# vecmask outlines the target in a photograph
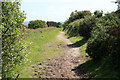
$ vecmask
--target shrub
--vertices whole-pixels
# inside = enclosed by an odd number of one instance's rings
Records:
[[[77,11],[79,12],[75,11],[76,12],[72,12],[69,18],[65,21],[63,25],[65,31],[67,28],[68,27],[70,27],[68,25],[72,22],[74,22],[76,20],[81,19],[88,15],[91,16],[93,14],[89,11]]]
[[[119,65],[120,67],[120,61],[119,63],[120,58],[119,60],[120,55],[119,50],[120,52],[120,20],[118,16],[114,13],[108,13],[110,14],[106,14],[102,19],[99,20],[101,21],[98,21],[97,26],[93,29],[91,38],[88,41],[87,52],[94,60],[98,60],[103,58],[110,57],[111,61],[114,65],[118,67]]]
[[[56,27],[57,25],[57,23],[53,21],[47,21],[47,23],[48,27],[52,26]]]
[[[82,37],[89,38],[90,37],[92,29],[93,29],[94,26],[95,28],[96,21],[94,16],[85,16],[85,18],[79,19],[69,24],[67,28],[67,33],[70,35],[75,35],[73,36],[77,35],[84,36]]]
[[[78,30],[79,35],[84,37],[88,39],[91,35],[92,28],[93,29],[96,25],[95,26],[96,22],[96,21],[95,17],[91,16],[85,16],[85,18],[79,22],[79,25],[77,30]]]
[[[58,22],[56,27],[58,28],[62,28],[62,23]]]
[[[94,13],[94,16],[98,18],[102,17],[103,13],[103,11],[98,11],[97,9]]]
[[[52,26],[53,27],[61,28],[62,27],[62,23],[58,22],[51,21],[47,21],[47,23],[48,27]]]
[[[8,77],[7,76],[10,72],[11,68],[12,68],[18,64],[20,64],[24,59],[26,55],[25,54],[23,51],[24,47],[23,37],[24,33],[25,32],[23,32],[25,28],[23,25],[20,25],[24,22],[25,16],[24,12],[20,11],[19,7],[20,5],[20,3],[18,2],[2,2],[2,7],[1,5],[2,11],[2,26],[1,24],[2,30],[2,61],[3,59],[2,66],[2,77],[4,78]]]
[[[28,28],[34,29],[38,28],[42,28],[47,27],[47,25],[45,21],[40,20],[36,20],[34,21],[30,21],[28,25]]]

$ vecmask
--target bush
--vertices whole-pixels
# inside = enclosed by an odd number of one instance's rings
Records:
[[[107,54],[109,53],[109,46],[108,46],[111,41],[111,39],[109,42],[110,35],[107,33],[106,28],[107,27],[111,27],[109,26],[104,26],[104,27],[100,25],[98,25],[98,27],[97,25],[93,31],[92,30],[92,35],[88,41],[88,44],[86,52],[90,55],[88,56],[90,56],[94,59],[99,59],[103,57],[108,56]]]
[[[58,22],[56,27],[58,28],[62,28],[62,23]]]
[[[91,35],[92,28],[93,29],[96,25],[96,21],[95,17],[91,16],[85,16],[85,18],[79,22],[79,25],[77,30],[78,30],[79,35],[84,37],[88,39]]]
[[[48,27],[53,26],[54,27],[61,28],[62,27],[62,23],[58,22],[48,21],[47,22]]]
[[[2,2],[2,7],[1,5],[2,11],[2,26],[1,24],[2,30],[2,61],[3,59],[2,66],[2,78],[7,78],[7,75],[10,74],[11,68],[12,68],[21,63],[24,59],[26,55],[25,54],[23,51],[23,50],[25,47],[23,40],[25,27],[22,25],[20,25],[24,22],[25,16],[24,12],[20,11],[19,7],[20,5],[20,3],[18,2]]]
[[[56,27],[57,25],[57,23],[53,21],[47,21],[47,23],[48,27],[52,26]]]
[[[120,52],[120,20],[118,16],[117,17],[116,13],[108,13],[110,14],[106,14],[103,18],[99,20],[96,27],[93,28],[95,29],[93,29],[91,38],[88,41],[88,43],[87,50],[86,50],[90,57],[91,56],[94,60],[98,60],[103,58],[110,57],[111,61],[114,65],[118,67],[119,65],[120,67],[120,61],[119,63],[120,58],[119,60],[120,55],[119,50]]]
[[[99,11],[97,9],[94,13],[94,15],[97,19],[98,18],[102,17],[103,13],[103,11]]]
[[[92,29],[93,29],[94,26],[95,28],[96,21],[94,16],[85,16],[85,18],[79,19],[69,24],[67,28],[68,31],[66,32],[70,35],[74,35],[74,36],[78,35],[83,36],[83,37],[88,39],[90,37]]]
[[[72,22],[74,22],[76,20],[81,19],[88,15],[91,16],[93,14],[89,11],[77,11],[79,12],[76,11],[74,12],[72,12],[69,18],[65,21],[63,25],[64,29],[64,30],[68,28],[66,27],[70,27],[68,25]]]
[[[34,29],[38,28],[42,28],[47,27],[47,25],[45,21],[40,20],[36,20],[34,21],[30,21],[28,25],[28,28]]]

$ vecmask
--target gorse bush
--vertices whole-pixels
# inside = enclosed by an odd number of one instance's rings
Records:
[[[64,23],[64,30],[66,30],[69,35],[71,36],[69,37],[76,36],[83,36],[83,37],[88,39],[86,52],[87,52],[90,57],[94,60],[98,60],[105,59],[109,58],[110,63],[118,68],[119,66],[120,68],[120,63],[119,59],[120,55],[119,50],[120,52],[120,11],[118,11],[106,14],[103,17],[103,12],[101,11],[102,12],[98,11],[95,11],[93,15],[87,15],[85,14],[84,18],[81,14],[81,18],[79,15],[79,18],[73,11],[71,14],[70,18],[66,21]],[[73,15],[75,17],[75,14],[77,17],[78,18],[74,18],[73,19]]]
[[[94,16],[88,16],[90,15],[84,17],[84,18],[76,20],[69,24],[67,28],[66,27],[67,31],[68,34],[73,36],[78,35],[83,36],[85,38],[89,38],[90,36],[91,30],[92,32],[93,27],[95,27],[96,21]]]
[[[19,9],[20,3],[18,2],[2,2],[2,7],[1,5],[2,11],[2,26],[1,24],[2,30],[2,61],[3,59],[2,66],[2,74],[3,78],[9,77],[6,75],[10,74],[10,72],[11,68],[12,68],[16,65],[20,63],[24,60],[25,56],[25,52],[24,54],[23,50],[25,47],[23,40],[24,31],[25,27],[22,25],[21,24],[25,21],[23,20],[27,17],[25,17],[25,13],[19,10],[21,9]]]
[[[90,15],[91,17],[91,12],[89,11],[78,11],[80,12],[74,11],[76,12],[72,12],[69,18],[69,21],[67,22],[73,22],[74,20],[83,18],[87,15]]]
[[[30,21],[28,25],[28,28],[33,29],[39,28],[43,28],[47,27],[47,23],[44,21],[40,20],[36,20],[34,21]]]
[[[91,38],[88,41],[87,52],[92,58],[96,60],[104,58],[109,57],[111,58],[111,62],[115,64],[115,66],[119,66],[120,64],[119,60],[120,55],[119,50],[120,52],[120,20],[118,16],[117,17],[116,13],[113,12],[113,13],[106,14],[105,17],[104,15],[100,21],[98,21],[97,26],[93,29]]]
[[[65,21],[63,25],[64,29],[64,30],[69,29],[65,27],[68,27],[69,24],[74,21],[78,19],[82,19],[83,18],[87,15],[91,16],[93,14],[89,11],[74,11],[76,12],[72,12],[69,18]]]
[[[91,16],[84,16],[86,17],[82,20],[84,21],[79,22],[78,32],[80,36],[82,36],[86,38],[89,38],[91,34],[92,29],[96,26],[95,23],[96,25],[96,21],[95,17]]]

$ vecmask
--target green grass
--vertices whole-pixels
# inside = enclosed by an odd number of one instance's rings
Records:
[[[18,72],[20,74],[19,78],[30,78],[30,75],[33,71],[30,66],[33,65],[38,62],[43,62],[41,61],[47,62],[46,59],[48,59],[53,58],[57,56],[62,55],[63,48],[56,48],[56,45],[55,47],[53,46],[54,47],[49,47],[49,45],[63,44],[64,43],[56,39],[56,37],[61,29],[59,28],[49,28],[47,29],[39,29],[26,31],[25,37],[25,41],[27,46],[27,50],[26,48],[25,53],[29,54],[27,56],[28,61],[24,64],[16,66],[16,67],[11,74],[11,75],[16,74],[15,76],[17,76]],[[47,63],[45,63],[41,65],[43,65],[43,66]]]
[[[84,63],[80,65],[81,67],[84,71],[85,72],[86,72],[87,77],[89,74],[92,78],[92,80],[101,79],[101,80],[104,79],[114,80],[118,79],[119,80],[120,79],[119,75],[120,77],[119,71],[115,70],[111,64],[110,63],[109,59],[104,59],[97,61],[93,61],[92,59],[90,60],[89,60]]]

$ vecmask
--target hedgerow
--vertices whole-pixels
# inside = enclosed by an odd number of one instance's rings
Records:
[[[68,35],[73,36],[83,36],[83,37],[88,39],[86,52],[87,52],[90,57],[94,60],[100,60],[104,58],[105,60],[105,58],[109,58],[111,64],[114,64],[114,66],[118,67],[116,68],[120,67],[120,61],[119,63],[120,58],[119,60],[120,55],[119,50],[120,52],[120,15],[120,11],[118,11],[106,14],[103,17],[103,12],[96,11],[95,10],[94,15],[90,16],[91,15],[87,15],[79,19],[75,18],[78,20],[70,20],[71,16],[70,17],[65,23],[64,21],[64,30],[66,30]],[[75,15],[74,13],[73,15]]]
[[[92,34],[91,38],[88,41],[87,52],[93,59],[98,60],[103,58],[110,57],[112,62],[113,63],[117,66],[119,66],[120,62],[119,63],[120,58],[119,60],[120,55],[119,50],[120,52],[120,20],[118,16],[117,17],[116,13],[112,12],[114,13],[105,14],[107,15],[103,16],[101,20],[96,23],[98,25],[92,30]]]

